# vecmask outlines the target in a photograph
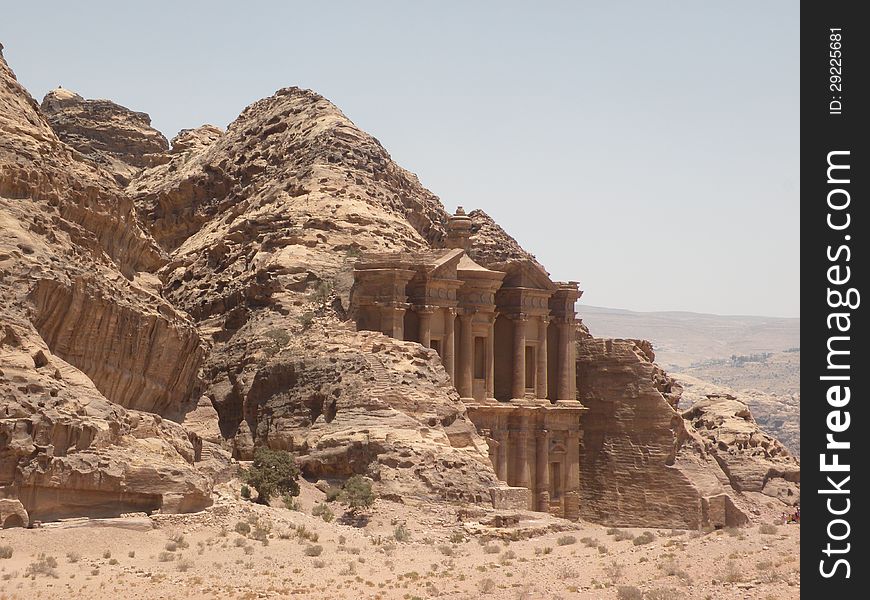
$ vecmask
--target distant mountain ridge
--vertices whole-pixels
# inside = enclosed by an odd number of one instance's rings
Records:
[[[686,312],[642,312],[581,305],[577,312],[595,337],[640,337],[653,343],[657,362],[679,381],[684,388],[681,405],[684,409],[711,394],[731,394],[747,404],[761,427],[782,441],[795,456],[800,456],[800,319],[753,316],[725,316]]]
[[[792,318],[756,316],[728,316],[678,311],[640,312],[578,304],[578,313],[592,334],[598,337],[626,337],[647,339],[654,344],[657,362],[668,370],[681,370],[705,361],[728,358],[732,355],[746,355],[782,352],[800,347],[800,318]]]

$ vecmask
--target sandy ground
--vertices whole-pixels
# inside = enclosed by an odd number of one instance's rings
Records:
[[[709,532],[632,529],[614,530],[588,523],[573,523],[528,512],[517,527],[484,527],[456,506],[377,501],[365,528],[342,524],[340,505],[330,504],[337,518],[329,523],[309,513],[325,494],[305,483],[300,499],[301,511],[258,505],[236,499],[228,486],[213,508],[193,515],[133,516],[103,524],[82,521],[33,529],[0,530],[0,553],[11,547],[12,557],[0,559],[0,599],[61,598],[285,598],[478,598],[553,599],[566,598],[646,600],[700,599],[799,599],[799,525],[781,525],[761,532],[759,526]],[[648,532],[655,537],[643,545],[626,538]]]

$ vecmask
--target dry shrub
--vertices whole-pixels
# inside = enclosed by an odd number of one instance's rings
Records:
[[[635,586],[619,586],[617,590],[617,596],[618,600],[643,600],[643,595],[640,589]]]
[[[739,583],[745,581],[744,573],[734,561],[728,561],[725,566],[721,579],[724,581],[731,583]]]
[[[58,578],[56,568],[58,564],[56,559],[43,553],[39,553],[37,560],[33,562],[26,568],[24,576],[34,578],[38,575],[49,576],[49,577]]]
[[[559,546],[572,545],[577,542],[577,538],[572,535],[565,535],[561,536],[557,539],[557,543]]]
[[[769,524],[762,524],[759,528],[759,533],[766,535],[773,535],[777,533],[779,529],[775,525]]]
[[[497,586],[495,582],[490,578],[486,578],[481,580],[478,587],[481,594],[492,594],[495,590]]]
[[[603,570],[610,580],[615,583],[623,576],[624,565],[614,560],[610,564],[605,566]]]
[[[633,539],[633,544],[636,546],[648,544],[655,540],[655,536],[652,532],[646,531],[639,536],[638,536]]]
[[[186,558],[180,558],[177,563],[176,568],[181,572],[185,572],[194,566],[193,560]]]

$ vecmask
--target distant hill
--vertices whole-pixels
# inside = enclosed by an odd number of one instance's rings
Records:
[[[706,361],[729,358],[733,355],[749,356],[754,354],[775,353],[800,347],[800,319],[756,316],[726,316],[686,312],[638,312],[578,304],[578,313],[595,337],[641,338],[653,342],[657,363],[669,370],[682,370]]]
[[[635,312],[626,310],[578,305],[578,313],[595,337],[623,337],[647,339],[653,343],[657,362],[684,385],[684,392],[681,407],[686,408],[707,394],[731,393],[749,405],[754,416],[764,430],[780,439],[796,456],[800,456],[799,426],[800,420],[800,319],[750,316],[725,316],[684,312]]]

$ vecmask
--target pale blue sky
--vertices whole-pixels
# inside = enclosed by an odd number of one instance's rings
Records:
[[[246,105],[285,86],[297,85],[317,90],[383,143],[396,161],[413,172],[452,210],[458,205],[484,209],[545,264],[556,279],[580,279],[587,303],[636,310],[669,310],[786,316],[799,315],[799,14],[797,2],[473,2],[281,2],[123,2],[5,2],[0,29],[6,59],[36,99],[59,84],[90,97],[104,97],[150,114],[154,125],[170,138],[180,129],[208,122],[226,127]]]

